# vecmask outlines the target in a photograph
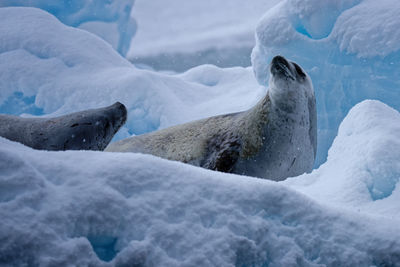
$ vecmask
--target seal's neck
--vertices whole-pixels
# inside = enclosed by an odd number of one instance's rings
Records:
[[[279,110],[288,113],[292,113],[296,112],[299,106],[303,100],[305,94],[301,95],[301,90],[297,90],[300,88],[295,88],[285,85],[285,84],[278,88],[273,83],[268,90],[267,95],[271,101],[271,105],[272,111]]]

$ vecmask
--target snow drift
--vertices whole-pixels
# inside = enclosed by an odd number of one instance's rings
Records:
[[[328,161],[317,170],[310,174],[288,179],[284,183],[310,196],[319,202],[336,205],[353,211],[384,215],[390,218],[400,218],[400,208],[398,204],[400,200],[400,141],[399,137],[400,127],[400,113],[384,104],[374,100],[366,100],[352,108],[339,127],[339,131],[328,153]]]
[[[1,190],[0,207],[0,264],[8,265],[52,266],[56,265],[133,266],[191,266],[195,265],[218,266],[352,266],[396,266],[400,261],[400,234],[398,230],[399,214],[393,214],[389,208],[384,216],[354,211],[341,211],[326,204],[319,203],[285,185],[265,180],[215,172],[146,155],[125,153],[88,152],[50,152],[36,151],[15,143],[0,138],[0,186]],[[350,151],[369,151],[373,154],[387,149],[392,157],[396,157],[400,147],[399,142],[393,142],[391,128],[382,131],[381,125],[368,125],[368,131],[364,131],[367,121],[380,118],[400,124],[400,114],[379,102],[367,102],[357,106],[341,126],[341,133],[330,152],[328,162],[319,170],[319,180],[331,179],[332,171],[323,172],[324,168],[342,167],[338,159],[347,158]],[[368,170],[368,166],[361,161],[349,161],[345,168],[352,181],[347,181],[346,194],[352,194],[358,197],[360,193],[357,184]],[[343,188],[331,187],[331,183],[320,183],[314,179],[318,173],[301,177],[322,194],[326,192],[340,196]],[[399,174],[399,165],[394,168],[374,168],[376,183],[385,183],[387,171],[395,176]],[[331,204],[346,206],[351,200],[339,197],[331,199]],[[370,135],[385,132],[380,139],[370,139]],[[394,208],[398,202],[393,200],[385,204]],[[369,164],[378,165],[379,161],[375,156],[375,160]],[[398,185],[394,193],[399,194]],[[352,142],[357,137],[358,142]]]

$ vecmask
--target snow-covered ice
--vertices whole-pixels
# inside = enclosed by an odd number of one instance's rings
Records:
[[[255,43],[254,32],[256,25],[263,13],[276,4],[280,0],[253,0],[249,1],[235,0],[199,0],[136,0],[132,15],[137,20],[138,28],[137,33],[133,39],[127,57],[135,63],[145,64],[155,69],[182,71],[201,64],[213,64],[221,67],[244,66],[250,66],[250,53]]]
[[[84,109],[109,105],[116,101],[120,101],[128,107],[130,120],[115,139],[119,139],[134,134],[140,134],[173,125],[218,114],[240,111],[249,108],[264,95],[266,89],[258,85],[250,68],[234,68],[222,69],[209,65],[200,66],[178,75],[163,74],[135,68],[105,43],[97,38],[82,31],[66,27],[51,16],[38,10],[27,13],[22,17],[18,14],[23,11],[2,9],[1,23],[2,36],[0,70],[0,112],[15,114],[27,113],[37,115],[50,114],[59,115]],[[272,25],[277,13],[287,21],[292,18],[280,9],[289,3],[284,1],[265,15],[258,28],[258,43],[253,52],[254,69],[259,82],[266,86],[267,66],[271,56],[280,53],[297,62],[308,71],[313,80],[317,100],[319,141],[316,167],[326,160],[327,152],[333,139],[337,132],[337,127],[352,106],[364,99],[378,99],[397,109],[400,109],[400,74],[395,70],[399,60],[399,52],[391,52],[395,46],[387,50],[388,55],[382,58],[374,57],[367,59],[339,50],[331,34],[325,38],[314,40],[298,32],[289,23],[283,32],[289,31],[283,44],[270,31],[273,27],[263,28],[263,25]],[[391,36],[396,36],[396,29],[389,26],[396,22],[389,19],[396,18],[394,9],[387,18]],[[353,10],[351,7],[338,18]],[[395,39],[389,39],[388,43],[393,45]],[[37,27],[42,29],[40,35],[36,31]],[[287,24],[275,22],[282,27]],[[351,18],[359,17],[357,12]],[[365,25],[360,29],[367,29]]]
[[[399,128],[372,123],[381,119],[400,125],[400,114],[380,102],[364,102],[354,108],[344,121],[326,164],[314,173],[297,178],[299,183],[306,183],[303,194],[295,191],[300,185],[287,185],[255,178],[215,172],[142,154],[94,152],[50,152],[36,151],[0,137],[0,218],[0,264],[54,266],[66,265],[85,266],[303,266],[396,266],[400,261],[400,243],[398,197],[400,191],[397,183],[396,189],[384,199],[373,201],[367,188],[387,181],[389,171],[397,181],[400,173],[399,165],[385,165],[378,156],[383,151],[387,151],[386,162],[398,158],[400,143],[394,138]],[[346,161],[354,153],[364,153],[370,151],[366,161],[361,159]],[[373,181],[363,181],[372,170]],[[335,177],[331,168],[343,168]],[[331,187],[334,176],[340,186]],[[367,207],[366,202],[379,203]],[[330,201],[315,201],[323,198]]]
[[[377,99],[399,110],[400,106],[400,19],[400,2],[396,0],[385,0],[381,1],[369,0],[331,0],[327,1],[313,0],[287,0],[281,2],[266,13],[258,24],[256,34],[256,45],[252,54],[252,64],[260,84],[267,84],[268,74],[266,62],[270,61],[275,54],[280,54],[300,64],[309,74],[312,78],[317,99],[319,139],[317,165],[325,161],[327,152],[337,132],[338,126],[352,106],[365,99]]]
[[[130,47],[131,40],[137,30],[136,22],[131,16],[131,10],[135,0],[78,0],[60,1],[38,0],[33,1],[21,0],[1,0],[0,7],[17,6],[26,6],[40,8],[52,14],[65,24],[70,26],[80,28],[96,34],[109,43],[122,55],[126,55]]]
[[[400,175],[400,113],[377,100],[366,100],[353,107],[340,125],[338,134],[329,150],[327,162],[310,174],[289,179],[283,182],[319,201],[328,204],[333,204],[347,209],[374,214],[381,214],[393,218],[400,219]]]
[[[218,114],[245,110],[257,102],[265,93],[265,89],[258,85],[250,68],[237,67],[228,69],[220,69],[211,65],[200,66],[179,75],[168,75],[135,68],[125,59],[116,53],[109,45],[93,35],[86,32],[65,26],[49,14],[38,9],[28,8],[0,8],[0,30],[1,34],[0,51],[0,113],[18,114],[26,113],[40,115],[47,114],[58,115],[90,108],[106,106],[120,100],[127,107],[129,120],[120,133],[119,138],[151,131],[173,125]],[[39,34],[36,29],[41,29]]]
[[[399,77],[399,5],[396,1],[329,1],[326,6],[315,0],[285,0],[264,16],[257,29],[257,44],[253,53],[254,68],[258,81],[265,86],[265,65],[274,54],[280,53],[304,66],[313,79],[319,104],[320,161],[337,133],[326,162],[313,172],[278,183],[255,178],[215,172],[142,154],[79,151],[57,152],[36,151],[0,137],[0,265],[13,266],[233,266],[399,266],[400,260],[400,202]],[[238,67],[223,69],[210,65],[199,66],[181,74],[172,75],[137,69],[100,38],[83,30],[65,26],[53,16],[38,8],[0,8],[0,112],[26,116],[52,116],[107,105],[119,100],[127,106],[129,121],[117,138],[138,134],[199,118],[247,109],[265,94],[266,88],[258,84],[251,68]],[[358,103],[365,98],[383,100],[386,104],[372,99]]]

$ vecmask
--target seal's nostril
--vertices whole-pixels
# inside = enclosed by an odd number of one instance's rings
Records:
[[[271,63],[270,66],[270,71],[273,76],[277,75],[282,76],[284,76],[289,79],[294,80],[295,80],[295,77],[291,68],[291,65],[288,60],[286,60],[283,56],[279,56],[279,55],[273,58]]]
[[[274,57],[271,62],[272,65],[280,63],[281,64],[287,65],[287,60],[282,56],[278,55]]]

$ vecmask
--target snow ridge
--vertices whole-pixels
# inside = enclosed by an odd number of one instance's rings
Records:
[[[340,211],[319,204],[307,197],[287,187],[270,181],[209,171],[176,162],[172,162],[146,155],[121,153],[87,152],[50,152],[36,151],[1,138],[0,143],[1,167],[0,180],[2,191],[0,215],[0,238],[5,241],[0,244],[0,264],[55,266],[67,264],[104,266],[137,265],[147,266],[160,265],[178,266],[201,265],[226,266],[238,265],[243,266],[261,265],[280,266],[303,265],[312,266],[329,265],[395,265],[400,259],[400,238],[397,228],[398,222]]]

